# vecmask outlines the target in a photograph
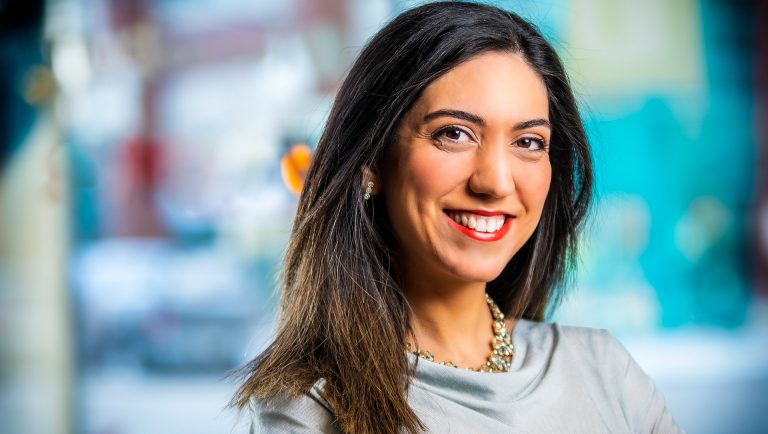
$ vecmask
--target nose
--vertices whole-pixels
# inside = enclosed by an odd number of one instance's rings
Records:
[[[469,187],[471,191],[477,194],[487,196],[494,198],[501,198],[506,197],[514,193],[515,189],[514,170],[515,161],[513,156],[506,152],[503,146],[488,146],[477,150],[474,161],[474,170],[469,179]]]

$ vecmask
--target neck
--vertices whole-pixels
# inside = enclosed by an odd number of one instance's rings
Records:
[[[411,308],[410,323],[413,333],[410,343],[412,347],[432,352],[439,361],[450,361],[462,367],[475,367],[484,363],[488,355],[493,337],[492,324],[493,319],[485,298],[485,282],[476,282],[444,281],[440,283],[411,279],[404,286],[405,294]]]

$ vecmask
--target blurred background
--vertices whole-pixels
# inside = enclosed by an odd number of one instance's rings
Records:
[[[297,202],[296,191],[341,79],[366,40],[397,13],[422,2],[379,0],[0,0],[0,419],[0,433],[117,434],[243,432],[246,426],[224,407],[237,385],[224,379],[231,370],[252,358],[269,340],[275,306],[275,280]],[[491,2],[529,18],[553,41],[570,71],[594,147],[598,188],[593,218],[583,238],[583,258],[575,290],[552,321],[611,329],[657,382],[678,422],[692,433],[768,433],[768,175],[766,3],[755,1],[701,0],[520,0]]]

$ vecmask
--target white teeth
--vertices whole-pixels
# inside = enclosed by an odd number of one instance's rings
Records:
[[[449,214],[454,221],[464,226],[477,231],[490,233],[498,231],[503,225],[505,221],[505,215],[484,216],[480,216],[469,213],[449,212]]]

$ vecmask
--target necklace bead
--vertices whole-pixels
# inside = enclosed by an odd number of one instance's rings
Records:
[[[511,336],[508,332],[504,320],[504,315],[486,292],[486,299],[493,318],[493,329],[494,337],[492,343],[492,349],[485,364],[475,368],[463,368],[471,371],[496,373],[499,372],[508,372],[511,366],[514,353],[514,346],[511,340]],[[446,366],[457,368],[459,367],[451,361],[436,361],[434,356],[431,352],[417,348],[416,350],[411,349],[410,343],[406,343],[406,351],[410,352],[420,358]]]

